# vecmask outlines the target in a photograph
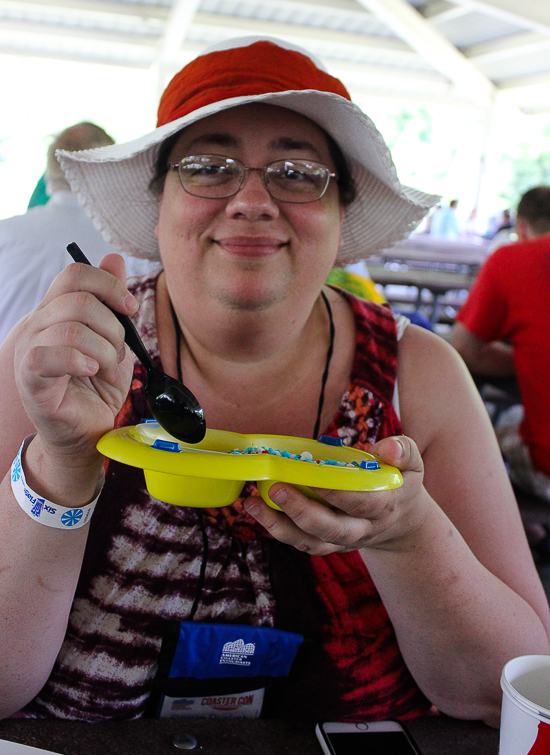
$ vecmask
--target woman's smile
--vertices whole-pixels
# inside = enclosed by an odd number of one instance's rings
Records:
[[[288,245],[288,241],[284,241],[277,238],[266,236],[245,236],[224,237],[213,240],[221,249],[231,255],[246,257],[265,257],[273,255],[280,251],[284,247]]]

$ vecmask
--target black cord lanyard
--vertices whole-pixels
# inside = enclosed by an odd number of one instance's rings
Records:
[[[204,585],[208,557],[209,545],[203,511],[198,507],[196,511],[199,527],[201,532],[203,548],[201,565],[198,580],[197,589],[192,607],[189,616],[188,621],[193,621],[201,599]],[[172,317],[176,333],[176,342],[177,364],[178,378],[183,384],[183,379],[181,363],[181,330],[179,324],[172,302],[170,300],[170,305]]]
[[[313,434],[313,439],[317,441],[319,434],[321,418],[324,402],[324,395],[331,361],[333,353],[334,344],[335,330],[333,319],[332,310],[328,299],[323,291],[320,292],[327,309],[330,323],[330,340],[326,360],[325,367],[322,378],[321,388],[318,405],[318,409],[316,421]]]
[[[324,406],[325,390],[332,358],[334,345],[335,331],[332,310],[328,299],[322,290],[321,295],[325,304],[329,318],[330,326],[330,338],[329,347],[327,352],[326,361],[321,383],[321,389],[319,397],[317,415],[313,433],[313,439],[316,440],[319,434],[322,411]],[[170,303],[172,317],[176,334],[176,347],[178,378],[183,383],[181,363],[181,329],[175,311],[171,302]]]
[[[335,331],[331,306],[325,294],[322,290],[321,295],[326,306],[330,324],[330,339],[324,371],[322,376],[317,415],[312,439],[316,440],[318,436],[324,403],[325,390],[331,361],[333,354]],[[201,599],[204,586],[205,576],[208,559],[208,538],[202,509],[197,509],[197,516],[203,544],[203,553],[196,594],[189,616],[188,620],[193,621]],[[176,346],[178,379],[183,382],[181,362],[181,331],[175,311],[170,301],[171,312],[176,334]]]

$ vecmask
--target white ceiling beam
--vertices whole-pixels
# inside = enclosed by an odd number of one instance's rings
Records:
[[[400,39],[349,33],[343,31],[281,23],[269,23],[269,33],[286,39],[304,47],[320,46],[319,56],[335,54],[331,47],[340,48],[349,53],[350,60],[362,55],[372,62],[391,65],[396,70],[412,68],[414,74],[420,67],[420,72],[427,67],[420,56]],[[101,42],[118,41],[123,45],[142,44],[147,47],[159,46],[161,23],[156,19],[145,27],[139,24],[115,25],[111,31],[107,23],[89,26],[78,24],[79,11],[71,4],[62,15],[64,21],[72,21],[62,26],[59,21],[61,10],[57,5],[57,11],[46,17],[39,14],[35,20],[22,20],[12,21],[8,15],[2,19],[2,11],[6,9],[6,3],[0,0],[0,24],[3,31],[20,32],[37,36],[29,46],[33,55],[44,46],[46,55],[51,55],[47,40],[53,35],[60,37],[97,40]],[[209,39],[214,29],[217,35],[221,27],[229,36],[266,33],[266,23],[260,20],[197,12],[191,24],[193,39]],[[189,52],[198,53],[204,48],[204,43],[187,41],[184,49],[172,55],[168,67],[175,71],[188,61]],[[142,29],[148,33],[141,35],[133,29]],[[59,4],[65,0],[56,0]]]
[[[170,64],[171,60],[177,55],[187,34],[190,25],[197,11],[201,0],[173,0],[173,4],[170,10],[167,21],[164,35],[160,42],[158,57],[158,64],[162,67]]]
[[[13,44],[4,43],[0,40],[0,54],[11,55],[26,57],[32,57],[40,59],[47,59],[99,65],[118,66],[122,68],[141,69],[147,71],[151,69],[151,64],[150,60],[137,60],[129,61],[118,56],[114,53],[110,55],[99,56],[96,52],[88,51],[76,51],[69,53],[59,50],[34,49],[27,46],[23,47],[18,47]]]
[[[435,72],[428,72],[408,71],[390,67],[382,67],[375,64],[368,64],[352,63],[331,58],[326,55],[320,58],[331,74],[349,83],[351,88],[360,87],[366,91],[370,91],[373,85],[377,88],[381,86],[400,91],[410,89],[414,91],[424,91],[431,94],[446,95],[454,89],[449,81]]]
[[[41,45],[46,48],[50,45],[52,39],[65,40],[65,45],[72,40],[87,40],[91,42],[106,43],[122,46],[130,45],[134,48],[148,48],[150,55],[150,50],[156,48],[158,44],[158,36],[138,34],[128,31],[122,32],[116,29],[102,28],[104,29],[93,28],[42,24],[23,21],[11,21],[1,20],[0,31],[3,37],[8,33],[27,39],[34,39],[33,45],[37,46]]]
[[[470,98],[480,106],[485,107],[491,103],[495,90],[491,81],[486,77],[435,29],[405,0],[357,0],[363,6],[383,22],[445,76],[454,82],[459,91],[469,93]]]
[[[498,85],[499,90],[512,94],[514,97],[526,94],[542,88],[543,92],[548,100],[550,97],[550,92],[549,88],[550,82],[550,73],[543,73],[524,76],[519,76],[500,81]]]
[[[550,99],[548,82],[544,83],[535,83],[530,86],[526,86],[501,90],[498,97],[504,102],[515,107],[523,113],[528,115],[547,112],[550,108]]]
[[[422,16],[426,18],[431,18],[451,10],[456,7],[452,2],[452,0],[433,0],[425,5],[417,9]]]
[[[550,114],[550,102],[546,105],[537,105],[532,107],[526,106],[522,108],[523,112],[527,115],[545,115]]]
[[[168,17],[169,9],[159,5],[142,5],[104,0],[0,0],[0,7],[16,7],[21,10],[41,8],[46,12],[62,9],[70,13],[83,12],[104,16],[132,16],[144,19],[150,18],[164,20]]]
[[[84,38],[51,34],[47,36],[6,30],[2,27],[0,31],[0,51],[9,54],[19,54],[37,57],[42,57],[103,64],[121,65],[128,67],[149,68],[154,57],[154,48],[141,45],[122,44],[113,40],[101,41],[94,37]]]
[[[410,105],[425,106],[431,105],[455,108],[460,110],[467,109],[472,110],[472,104],[471,99],[464,97],[459,97],[452,91],[440,94],[413,89],[392,89],[388,87],[361,86],[353,87],[350,85],[348,89],[354,101],[368,113],[368,104],[363,105],[360,101],[360,97],[377,98],[402,103],[409,103]]]
[[[531,31],[511,35],[489,42],[471,46],[463,51],[464,55],[478,66],[510,59],[535,52],[540,52],[550,47],[550,37]]]
[[[550,3],[546,0],[522,0],[518,11],[518,0],[451,0],[456,3],[481,12],[511,24],[517,24],[520,28],[533,30],[546,35],[550,34]]]
[[[421,15],[425,18],[432,24],[437,26],[445,22],[451,21],[461,17],[471,12],[466,6],[456,5],[451,5],[445,0],[438,0],[430,3],[421,9]]]
[[[321,7],[324,9],[329,8],[336,11],[346,11],[357,12],[357,5],[356,0],[299,0],[299,3],[294,0],[276,0],[278,5],[291,5]]]
[[[418,63],[421,57],[401,39],[368,35],[295,24],[272,22],[267,23],[259,19],[250,19],[239,17],[200,12],[195,15],[192,25],[194,37],[201,34],[203,28],[205,38],[214,28],[227,30],[228,35],[267,34],[285,39],[307,47],[313,43],[346,46],[351,52],[370,51],[382,62],[387,59],[407,65]]]

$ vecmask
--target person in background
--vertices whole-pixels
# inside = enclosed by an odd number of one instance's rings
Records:
[[[438,198],[401,185],[388,149],[372,121],[353,103],[345,87],[306,51],[279,40],[247,37],[225,41],[205,51],[174,76],[160,101],[157,130],[131,143],[82,154],[63,152],[58,156],[70,183],[120,249],[164,264],[160,272],[127,282],[122,258],[108,254],[97,267],[74,263],[61,272],[38,308],[15,328],[0,350],[0,465],[5,474],[0,491],[0,716],[104,721],[177,714],[183,703],[206,715],[224,714],[201,700],[234,691],[221,664],[224,648],[249,648],[238,689],[255,700],[254,715],[307,721],[406,718],[428,714],[434,705],[448,715],[499,723],[502,694],[499,682],[504,662],[521,654],[549,652],[550,610],[531,557],[489,418],[457,352],[442,339],[377,304],[325,284],[331,268],[356,262],[405,238]],[[144,394],[146,373],[124,346],[124,331],[112,310],[132,316],[150,354],[169,375],[183,379],[203,407],[208,429],[316,439],[369,451],[402,471],[404,485],[394,490],[351,492],[316,487],[320,502],[285,481],[270,484],[269,495],[280,510],[270,509],[249,481],[231,506],[212,508],[208,492],[197,493],[199,507],[172,506],[150,495],[140,468],[103,459],[97,441],[114,427],[132,426],[150,416]],[[272,656],[276,662],[243,682],[244,674]]]
[[[500,221],[495,233],[495,237],[499,232],[511,229],[515,226],[512,220],[512,214],[510,209],[505,209],[502,213]]]
[[[430,228],[430,235],[439,238],[454,240],[458,239],[459,233],[458,221],[456,215],[456,209],[458,205],[458,199],[452,199],[448,207],[443,207],[433,215]]]
[[[500,222],[492,238],[491,238],[487,247],[487,255],[491,254],[498,248],[514,243],[518,240],[518,236],[516,230],[512,217],[512,214],[510,210],[504,210],[501,217]]]
[[[431,227],[433,222],[434,217],[441,209],[441,204],[436,204],[430,210],[421,223],[418,227],[417,232],[429,235],[431,231]]]
[[[458,313],[450,341],[474,375],[500,378],[516,376],[522,398],[523,412],[514,423],[503,416],[501,429],[497,428],[500,446],[508,464],[510,478],[516,487],[550,502],[550,394],[548,388],[548,376],[550,372],[550,222],[550,186],[538,186],[526,192],[518,204],[516,226],[519,242],[496,249],[485,262],[464,305]],[[548,534],[540,524],[529,529],[528,534],[532,544],[537,545]]]
[[[473,207],[465,223],[460,236],[470,243],[481,243],[481,238],[477,224],[477,209]]]
[[[2,343],[11,329],[19,319],[34,309],[41,301],[55,277],[71,260],[66,250],[67,244],[75,240],[95,265],[106,255],[115,251],[98,232],[72,192],[58,163],[55,154],[57,149],[86,150],[114,144],[114,140],[104,129],[90,122],[81,122],[66,129],[56,136],[48,148],[45,179],[48,202],[34,206],[22,215],[0,220],[0,343]],[[128,266],[128,275],[142,275],[153,267],[147,262],[126,258]]]
[[[47,204],[51,196],[47,192],[45,172],[39,179],[30,197],[27,209],[31,209],[33,207]]]

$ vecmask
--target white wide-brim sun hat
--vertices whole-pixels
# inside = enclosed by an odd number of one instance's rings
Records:
[[[262,103],[284,107],[308,117],[331,136],[343,152],[356,185],[356,198],[347,209],[342,229],[343,243],[336,261],[338,265],[350,264],[391,246],[409,235],[440,197],[421,192],[400,183],[390,152],[371,119],[354,104],[340,81],[329,75],[320,63],[305,50],[273,38],[244,37],[230,40],[210,48],[179,72],[168,86],[159,105],[159,127],[147,135],[126,143],[76,152],[60,151],[56,154],[73,192],[104,238],[118,250],[135,257],[153,260],[160,260],[155,230],[158,220],[158,198],[149,190],[159,150],[165,139],[193,123],[215,113],[249,103]]]

